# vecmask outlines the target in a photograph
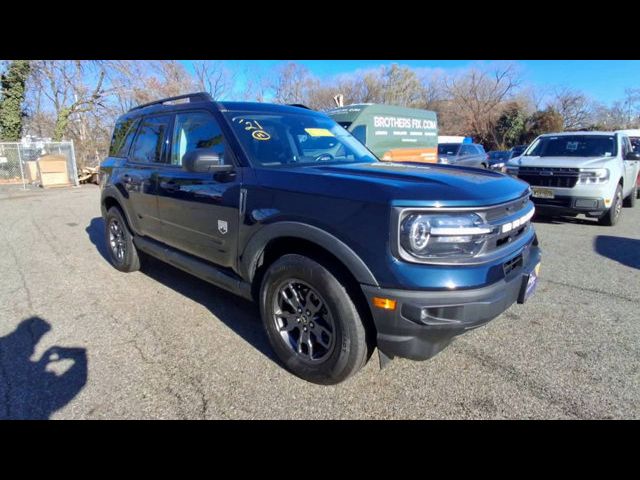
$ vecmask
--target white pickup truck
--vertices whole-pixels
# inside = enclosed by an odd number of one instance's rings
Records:
[[[532,198],[538,212],[545,215],[575,216],[582,213],[589,217],[595,217],[603,225],[615,225],[621,216],[623,206],[634,207],[637,194],[637,181],[640,168],[640,152],[634,152],[627,134],[618,132],[566,132],[540,135],[521,156],[511,159],[507,164],[507,173],[529,183],[532,190]]]

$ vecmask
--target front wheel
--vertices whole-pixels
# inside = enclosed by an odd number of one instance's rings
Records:
[[[287,369],[301,378],[317,384],[337,384],[354,374],[366,363],[368,351],[365,328],[355,305],[344,286],[326,267],[307,257],[296,254],[288,254],[275,261],[266,271],[261,285],[260,298],[261,317],[272,348]]]
[[[610,209],[605,212],[598,220],[601,225],[610,226],[614,226],[618,221],[620,217],[622,209],[623,204],[622,189],[621,185],[618,185],[615,192],[613,199],[613,203]]]
[[[117,207],[111,207],[108,211],[105,220],[105,239],[107,244],[107,248],[112,265],[117,269],[123,272],[132,272],[140,269],[140,257],[133,241],[133,235],[129,229],[122,213]]]

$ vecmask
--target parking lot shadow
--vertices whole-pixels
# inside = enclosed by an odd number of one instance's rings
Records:
[[[271,349],[262,326],[257,305],[206,282],[166,263],[146,255],[143,260],[142,272],[157,281],[205,307],[216,317],[269,359],[277,363],[277,360]],[[85,229],[91,241],[105,259],[109,261],[104,235],[104,222],[100,216],[91,220],[89,226]]]
[[[70,348],[55,346],[50,348],[37,360],[30,360],[39,341],[51,328],[50,324],[39,317],[31,317],[21,322],[14,331],[0,339],[0,419],[48,419],[50,415],[67,404],[82,390],[87,380],[87,357],[85,348]]]
[[[636,269],[640,269],[640,240],[614,236],[599,235],[594,240],[594,248],[597,253],[618,262],[622,264]]]

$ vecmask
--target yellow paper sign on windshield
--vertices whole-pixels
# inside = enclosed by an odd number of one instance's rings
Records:
[[[315,137],[334,137],[333,133],[327,129],[323,128],[306,128],[305,130],[310,136]]]

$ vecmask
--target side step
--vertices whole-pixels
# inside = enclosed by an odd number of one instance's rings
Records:
[[[134,241],[135,245],[141,250],[159,259],[212,284],[249,300],[253,300],[251,292],[251,285],[232,273],[227,273],[222,269],[205,261],[193,256],[179,251],[162,243],[150,239],[145,237],[135,236]]]

